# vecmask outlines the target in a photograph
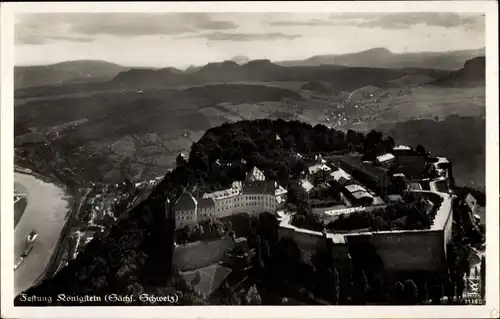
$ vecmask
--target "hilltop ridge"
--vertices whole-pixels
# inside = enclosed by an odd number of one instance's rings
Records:
[[[320,55],[301,60],[277,61],[276,64],[284,66],[307,66],[330,65],[337,65],[363,67],[392,68],[422,68],[444,70],[456,70],[462,67],[466,60],[479,56],[485,56],[485,48],[469,50],[438,52],[423,52],[401,53],[394,53],[386,48],[374,48],[359,52],[346,54]]]
[[[97,60],[75,60],[73,61],[68,61],[47,65],[19,66],[15,66],[14,71],[14,85],[15,89],[21,89],[25,88],[49,85],[59,85],[67,83],[86,82],[105,81],[111,79],[119,73],[129,68],[118,64],[105,61]]]
[[[455,87],[469,87],[480,86],[485,84],[485,76],[486,60],[484,56],[483,56],[470,59],[465,62],[462,68],[447,75],[439,78],[429,84],[440,86]]]

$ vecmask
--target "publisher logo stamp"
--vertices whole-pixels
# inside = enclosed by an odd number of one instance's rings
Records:
[[[483,304],[483,300],[481,292],[481,281],[480,277],[472,276],[470,277],[466,277],[466,285],[464,294],[464,298],[467,304]]]

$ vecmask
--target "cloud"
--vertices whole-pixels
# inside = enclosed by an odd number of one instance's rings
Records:
[[[275,26],[327,26],[335,24],[331,21],[327,20],[315,19],[308,19],[310,20],[297,21],[297,20],[293,21],[281,20],[271,22],[270,25]]]
[[[324,26],[347,25],[365,28],[400,29],[407,29],[414,25],[423,24],[430,26],[449,28],[459,28],[476,31],[483,31],[485,23],[484,15],[444,12],[403,12],[401,13],[332,13],[327,19],[289,20],[280,20],[271,22],[270,25],[275,26]]]
[[[424,13],[411,13],[381,14],[383,15],[368,18],[368,20],[357,25],[363,27],[389,29],[406,29],[414,25],[423,24],[429,26],[448,28],[459,28],[468,30],[479,31],[484,30],[484,15],[475,15],[455,13],[443,13],[428,12]]]
[[[107,14],[100,17],[94,17],[94,23],[87,23],[90,21],[81,20],[73,24],[72,31],[81,34],[93,35],[98,34],[121,36],[163,35],[175,35],[200,31],[203,30],[227,30],[239,28],[236,24],[230,21],[215,20],[205,13],[155,14]]]
[[[89,43],[95,40],[92,38],[72,36],[52,35],[48,35],[41,37],[38,35],[28,34],[20,35],[15,38],[15,44],[35,45],[39,45],[48,44],[60,41],[76,42],[85,43]]]
[[[220,30],[232,30],[237,29],[238,25],[231,21],[213,18],[215,15],[204,13],[41,13],[37,14],[24,14],[19,16],[15,29],[16,42],[27,44],[41,44],[55,40],[86,42],[89,37],[94,38],[100,35],[123,37],[158,35],[176,35],[203,31]]]
[[[181,38],[204,38],[210,41],[247,41],[270,40],[292,40],[302,36],[301,35],[293,34],[286,34],[278,32],[262,33],[234,33],[222,32],[218,31],[216,32],[184,36]]]

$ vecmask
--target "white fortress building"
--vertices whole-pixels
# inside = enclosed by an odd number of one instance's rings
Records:
[[[276,182],[266,180],[265,175],[256,166],[248,172],[244,181],[237,181],[232,183],[231,187],[226,189],[210,193],[206,193],[200,198],[195,198],[190,192],[184,192],[177,200],[174,205],[176,228],[181,228],[189,224],[195,224],[213,218],[220,218],[240,213],[247,213],[252,215],[259,214],[263,212],[269,212],[273,213],[277,210],[283,208],[287,198],[287,190]]]

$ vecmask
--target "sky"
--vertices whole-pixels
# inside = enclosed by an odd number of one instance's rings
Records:
[[[395,53],[411,52],[461,50],[481,48],[485,47],[485,14],[429,12],[418,13],[404,12],[398,13],[24,13],[15,15],[15,65],[40,65],[80,59],[104,60],[128,66],[173,67],[184,68],[190,66],[231,59],[236,56],[277,61],[300,59],[323,54],[339,54],[357,52],[378,47],[384,47]]]

